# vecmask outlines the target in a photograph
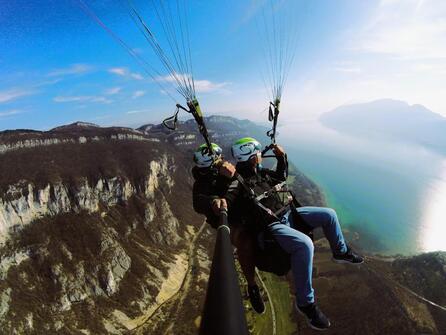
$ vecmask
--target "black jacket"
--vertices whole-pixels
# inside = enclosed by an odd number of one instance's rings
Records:
[[[219,217],[212,211],[212,202],[214,199],[221,198],[225,195],[230,184],[231,180],[223,176],[219,175],[217,169],[213,168],[202,168],[194,167],[192,170],[192,174],[195,180],[193,187],[193,206],[195,211],[206,216],[208,222],[215,228],[218,224]]]
[[[229,220],[233,222],[239,222],[250,226],[257,227],[260,231],[267,224],[277,221],[277,219],[260,209],[250,198],[248,193],[238,180],[234,180],[229,187],[225,197],[227,199],[229,211]],[[277,162],[276,171],[260,167],[254,170],[251,165],[247,162],[237,164],[237,172],[243,177],[245,185],[252,189],[257,196],[269,190],[274,186],[286,180],[288,172],[287,156],[277,157]],[[283,208],[284,204],[281,198],[276,192],[260,201],[264,206],[274,212]]]

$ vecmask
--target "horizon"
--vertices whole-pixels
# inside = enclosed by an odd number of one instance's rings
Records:
[[[73,125],[78,123],[82,123],[97,127],[104,128],[122,127],[136,130],[141,127],[152,124],[153,125],[161,125],[163,120],[161,118],[157,120],[154,119],[149,122],[142,120],[141,122],[132,124],[102,124],[90,121],[80,119],[71,121],[67,123],[55,124],[51,128],[43,129],[28,128],[2,129],[0,126],[0,133],[6,131],[14,131],[25,130],[40,131],[44,132],[51,131],[59,127]],[[407,105],[407,107],[420,107],[427,108],[420,104],[410,104],[405,101],[392,99],[378,99],[373,101],[353,103],[341,105],[327,112],[320,114],[319,116],[333,112],[340,108],[351,106],[361,106],[383,102],[401,103]],[[242,116],[223,114],[210,114],[203,117],[208,118],[216,116],[219,117],[227,117],[239,120],[245,120],[253,122],[258,125],[269,127],[271,123],[266,119],[252,119]],[[278,125],[279,128],[287,126],[291,124],[306,122],[319,122],[319,119],[302,119],[300,120],[294,120],[286,122],[279,122]],[[179,115],[178,119],[179,123],[183,122],[194,121],[193,117],[186,114],[184,115]],[[446,119],[446,117],[427,109],[428,112],[438,115]]]
[[[446,116],[446,109],[441,90],[446,74],[446,48],[442,42],[446,36],[446,4],[438,0],[378,0],[362,3],[341,0],[335,2],[281,0],[276,3],[276,14],[285,20],[287,11],[296,19],[300,37],[296,46],[296,57],[284,92],[281,117],[283,123],[316,118],[322,114],[343,105],[388,98],[422,105],[435,113]],[[161,120],[173,112],[174,104],[125,52],[122,48],[80,9],[76,1],[48,2],[41,4],[22,0],[5,4],[0,19],[3,23],[0,34],[0,43],[7,46],[0,58],[0,70],[3,80],[0,86],[0,130],[25,128],[43,130],[81,120],[104,126],[119,125],[132,127]],[[215,3],[191,2],[191,22],[200,22],[200,27],[191,25],[194,70],[197,86],[197,93],[205,115],[219,115],[234,116],[260,122],[267,119],[266,109],[269,99],[259,73],[266,62],[262,53],[258,23],[268,4],[267,0],[237,2],[232,0],[223,5]],[[126,42],[150,60],[154,57],[118,4],[104,0],[89,4],[95,12],[117,34],[125,37]],[[210,12],[215,16],[216,20],[209,20]]]

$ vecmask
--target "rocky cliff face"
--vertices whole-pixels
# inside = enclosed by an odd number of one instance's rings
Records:
[[[52,332],[96,334],[119,333],[135,328],[178,288],[187,269],[186,249],[188,239],[195,234],[201,221],[188,206],[178,206],[177,202],[186,203],[190,190],[189,164],[180,153],[156,144],[166,139],[153,137],[122,128],[106,129],[76,124],[45,133],[26,131],[0,133],[1,142],[0,163],[0,264],[0,333],[13,334]]]
[[[65,213],[85,211],[89,213],[94,213],[99,211],[101,205],[109,207],[128,200],[137,193],[137,189],[148,199],[154,199],[154,195],[160,184],[162,178],[170,190],[174,183],[169,173],[169,166],[174,162],[170,162],[166,154],[161,159],[150,161],[147,167],[147,176],[140,185],[134,185],[128,180],[120,176],[108,178],[99,178],[92,186],[86,178],[82,179],[75,185],[66,184],[61,181],[53,184],[49,183],[42,188],[37,188],[33,183],[23,180],[13,185],[9,185],[7,190],[0,198],[0,245],[6,240],[10,231],[19,226],[25,226],[37,219],[47,216],[51,217]]]

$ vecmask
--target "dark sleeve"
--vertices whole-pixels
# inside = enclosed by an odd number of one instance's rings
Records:
[[[232,178],[232,179],[221,176],[220,175],[217,179],[216,184],[217,195],[221,196],[219,197],[224,197],[228,191],[228,190],[232,183],[235,178]]]
[[[240,187],[239,181],[236,179],[234,179],[229,185],[227,189],[227,191],[224,197],[227,201],[228,206],[229,208],[234,205],[234,203],[241,192]]]
[[[212,194],[211,189],[211,185],[206,182],[195,180],[193,187],[193,206],[194,210],[198,213],[203,214],[207,217],[213,217],[214,213],[212,209],[212,201],[219,196],[215,194]]]
[[[287,156],[286,154],[283,156],[278,156],[277,159],[276,171],[270,170],[268,168],[267,172],[271,177],[275,179],[280,181],[284,181],[287,179],[288,173],[288,165]]]

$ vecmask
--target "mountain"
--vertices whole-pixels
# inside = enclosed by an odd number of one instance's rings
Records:
[[[20,130],[0,132],[0,334],[196,334],[204,298],[215,234],[192,209],[191,199],[192,177],[190,173],[192,152],[202,141],[192,120],[179,123],[177,132],[168,131],[160,125],[146,125],[136,129],[121,127],[102,128],[96,125],[80,122],[46,131]],[[395,276],[400,271],[414,273],[424,266],[424,261],[397,264],[395,260],[369,258],[364,266],[352,268],[331,264],[327,245],[321,240],[316,242],[315,286],[323,308],[334,320],[333,330],[326,333],[359,334],[427,333],[440,334],[445,332],[444,314],[399,286],[407,287],[421,295],[433,289],[439,292],[446,292],[444,277],[436,265],[428,266],[416,276]],[[264,281],[276,310],[277,334],[311,333],[302,318],[294,318],[287,283],[282,279],[263,272]],[[216,141],[227,148],[236,138],[251,135],[266,143],[265,129],[245,120],[214,116],[207,119],[210,133]],[[314,183],[293,167],[290,181],[303,205],[324,205],[323,195]],[[271,312],[257,317],[245,301],[250,327],[253,334],[262,335],[271,334]],[[443,296],[439,293],[428,297],[443,305]],[[428,280],[434,274],[439,277],[433,282]],[[347,236],[356,237],[351,231]]]
[[[320,118],[321,123],[328,127],[354,136],[375,137],[383,138],[417,144],[445,154],[446,152],[446,118],[433,112],[421,105],[410,105],[402,101],[384,99],[367,103],[347,105],[339,107],[322,115]]]

